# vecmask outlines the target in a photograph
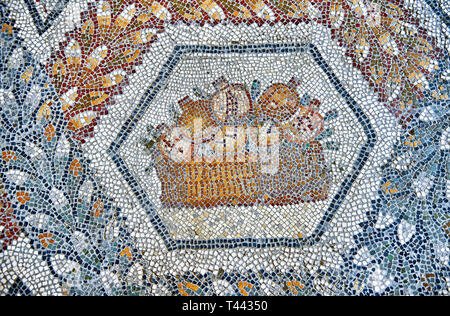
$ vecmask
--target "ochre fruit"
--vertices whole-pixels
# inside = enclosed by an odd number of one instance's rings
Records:
[[[300,99],[296,89],[297,84],[293,78],[288,84],[280,83],[276,83],[268,87],[263,93],[259,99],[255,111],[256,115],[264,119],[270,119],[277,123],[279,123],[289,119],[298,109]]]
[[[212,112],[210,106],[210,102],[205,100],[194,101],[188,97],[187,97],[178,102],[183,112],[178,121],[177,126],[185,128],[190,131],[193,132],[194,123],[196,119],[202,119],[202,124],[203,128],[211,127],[212,126],[217,125],[213,118]]]

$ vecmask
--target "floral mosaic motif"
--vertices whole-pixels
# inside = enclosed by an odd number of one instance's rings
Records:
[[[2,155],[1,164],[2,197],[1,208],[2,232],[1,237],[3,250],[7,250],[8,245],[22,232],[27,236],[31,244],[48,264],[53,274],[60,280],[63,287],[69,294],[89,288],[92,294],[99,294],[104,290],[102,279],[109,272],[103,268],[116,263],[127,262],[119,268],[127,269],[133,259],[137,258],[137,253],[128,242],[129,238],[125,229],[121,225],[119,210],[112,206],[111,199],[103,195],[99,185],[89,169],[88,163],[72,140],[61,110],[61,104],[56,95],[43,66],[33,60],[30,54],[21,44],[21,40],[8,31],[2,33],[2,55],[1,88],[2,106],[0,111],[2,126],[0,134]],[[128,250],[125,256],[124,249]]]
[[[146,50],[157,38],[157,33],[164,30],[166,22],[205,23],[213,24],[229,20],[235,23],[264,24],[317,21],[327,26],[352,58],[354,63],[367,77],[382,101],[386,103],[401,120],[410,120],[410,108],[414,107],[411,100],[431,94],[435,99],[443,98],[447,95],[441,81],[432,87],[429,82],[436,70],[443,70],[443,52],[436,48],[435,38],[431,38],[403,2],[333,0],[325,5],[320,1],[298,0],[289,5],[281,1],[265,1],[257,0],[244,3],[229,1],[166,1],[160,3],[156,1],[122,1],[116,5],[106,0],[94,4],[82,17],[82,24],[68,35],[69,40],[63,43],[51,59],[48,68],[56,89],[61,96],[66,114],[71,123],[70,128],[77,131],[76,136],[80,141],[93,134],[93,128],[101,115],[107,114],[108,106],[112,104],[114,95],[119,94],[129,74],[140,61]]]
[[[391,161],[383,167],[383,185],[380,189],[379,198],[373,201],[373,209],[368,217],[373,220],[364,224],[367,240],[361,235],[356,238],[361,244],[354,258],[354,262],[363,266],[369,265],[370,269],[376,269],[377,273],[391,275],[393,279],[389,286],[378,285],[380,291],[391,294],[411,294],[417,291],[421,294],[442,294],[441,289],[446,288],[446,279],[449,273],[448,266],[449,251],[448,244],[449,237],[447,227],[449,207],[448,192],[449,159],[448,152],[448,137],[443,134],[449,127],[449,101],[436,101],[429,104],[423,111],[429,107],[435,109],[436,115],[432,120],[417,113],[401,136]],[[382,249],[396,245],[398,252],[386,252]],[[376,260],[371,253],[383,253]],[[397,285],[404,283],[400,290]],[[398,274],[394,271],[401,271],[405,273]]]
[[[449,157],[450,144],[449,109],[448,6],[438,1],[296,0],[292,1],[264,0],[239,1],[223,0],[118,0],[1,1],[0,5],[0,295],[240,295],[448,295],[450,278]],[[264,47],[312,41],[319,32],[326,64],[316,67],[306,59],[290,63],[296,76],[290,74],[280,57],[257,56],[253,62],[260,70],[251,71],[241,54],[233,66],[226,55],[214,61],[194,54],[186,75],[172,60],[180,58],[181,48],[196,45],[205,51],[214,47]],[[107,155],[111,140],[126,135],[137,141],[116,156]],[[169,105],[156,100],[142,111],[142,122],[130,120],[142,104],[156,97],[156,86]],[[73,29],[58,38],[59,21],[73,9]],[[344,104],[362,109],[369,115],[354,117]],[[266,149],[277,161],[258,160]],[[135,181],[145,185],[143,192],[133,192]],[[337,188],[344,180],[352,184],[342,193]],[[338,204],[333,214],[318,210],[334,208],[323,203]],[[164,236],[175,236],[176,247]],[[177,80],[175,89],[166,73]],[[377,103],[390,113],[385,117]],[[34,27],[26,26],[23,21],[33,21]],[[138,123],[146,128],[135,132]],[[121,164],[114,160],[127,156]],[[338,79],[343,85],[331,86]],[[156,209],[165,216],[154,216]]]
[[[68,40],[60,44],[60,48],[51,56],[47,69],[57,92],[61,99],[62,107],[66,118],[69,122],[67,128],[73,131],[76,138],[82,141],[87,137],[92,135],[93,129],[100,116],[107,114],[107,108],[112,104],[114,95],[120,94],[128,76],[139,62],[149,45],[155,41],[161,25],[159,21],[150,15],[147,10],[133,1],[114,3],[107,1],[101,1],[90,5],[89,10],[83,13],[81,18],[82,22],[80,26],[68,34]]]

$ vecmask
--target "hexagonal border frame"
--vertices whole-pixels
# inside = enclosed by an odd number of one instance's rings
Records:
[[[229,249],[243,247],[263,248],[270,247],[297,247],[310,246],[318,242],[330,223],[365,164],[370,153],[375,145],[377,137],[368,117],[361,108],[345,89],[331,68],[323,58],[316,46],[312,44],[304,44],[295,43],[291,44],[267,44],[216,46],[196,45],[177,46],[161,69],[157,77],[142,97],[139,104],[122,126],[116,138],[108,149],[108,153],[113,160],[122,175],[133,191],[139,202],[149,216],[152,224],[162,238],[168,250],[185,249],[207,249],[220,248]],[[343,98],[362,126],[367,137],[367,142],[362,146],[351,171],[342,182],[339,189],[313,233],[307,237],[295,238],[242,238],[198,240],[178,240],[173,238],[166,228],[146,193],[131,174],[119,153],[121,146],[144,114],[159,91],[164,85],[183,55],[195,53],[214,54],[262,54],[293,53],[295,52],[310,53],[313,59],[321,68],[337,91]]]

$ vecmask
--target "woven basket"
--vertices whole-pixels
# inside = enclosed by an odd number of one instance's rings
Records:
[[[280,159],[278,172],[274,174],[262,173],[260,162],[233,162],[207,163],[203,162],[175,163],[161,154],[159,150],[155,151],[155,163],[157,174],[161,182],[162,193],[161,201],[165,207],[191,207],[206,208],[218,206],[284,205],[319,201],[327,198],[328,181],[322,147],[317,141],[302,146],[283,143],[280,147]]]

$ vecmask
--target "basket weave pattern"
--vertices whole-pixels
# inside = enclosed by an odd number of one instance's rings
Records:
[[[198,207],[205,208],[219,206],[226,206],[277,205],[283,205],[323,200],[327,198],[328,181],[326,174],[323,152],[321,145],[317,142],[311,142],[308,148],[281,145],[280,150],[280,159],[278,172],[272,174],[262,173],[260,162],[229,162],[211,163],[199,162],[175,163],[156,151],[156,170],[161,183],[161,201],[165,207]]]

